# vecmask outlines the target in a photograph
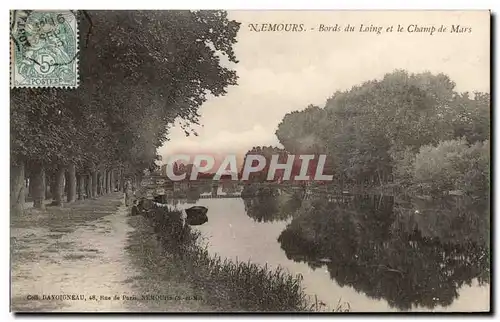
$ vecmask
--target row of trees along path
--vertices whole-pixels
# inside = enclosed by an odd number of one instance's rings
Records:
[[[121,188],[126,177],[139,182],[143,170],[155,168],[156,151],[168,138],[168,125],[178,120],[187,135],[196,134],[188,125],[198,122],[198,108],[209,95],[217,96],[224,95],[228,86],[236,84],[237,76],[231,66],[237,62],[233,49],[240,23],[228,20],[226,11],[74,11],[79,23],[79,87],[71,90],[47,88],[11,88],[11,213],[22,212],[28,187],[36,208],[42,208],[48,191],[56,204],[61,204],[65,185],[69,203],[84,196],[95,197],[116,187]],[[221,60],[227,61],[227,67],[220,64]]]

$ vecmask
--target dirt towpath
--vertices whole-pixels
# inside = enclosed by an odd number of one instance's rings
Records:
[[[133,230],[127,223],[127,211],[123,204],[123,193],[113,193],[94,200],[79,201],[64,207],[49,207],[44,211],[29,209],[26,214],[15,218],[11,218],[11,310],[15,312],[115,312],[138,311],[144,309],[144,303],[124,301],[122,296],[132,296],[135,292],[128,281],[133,280],[137,273],[130,261],[126,251],[127,235]],[[74,295],[76,299],[66,298]],[[114,300],[115,295],[121,299]],[[108,297],[112,299],[101,298],[101,296]]]

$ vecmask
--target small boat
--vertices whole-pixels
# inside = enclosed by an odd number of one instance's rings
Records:
[[[201,206],[195,206],[185,209],[186,215],[187,215],[186,222],[190,225],[194,226],[201,225],[207,222],[208,220],[207,214],[208,210],[208,208]]]

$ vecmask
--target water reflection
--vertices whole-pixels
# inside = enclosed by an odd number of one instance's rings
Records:
[[[254,192],[253,192],[250,197],[243,198],[245,207],[246,214],[257,222],[262,222],[281,221],[286,220],[294,215],[297,210],[301,208],[304,192],[299,190],[297,191],[288,192],[282,191],[276,188],[271,188],[267,187]]]
[[[348,195],[335,195],[323,193],[313,193],[305,188],[289,189],[256,186],[244,189],[241,198],[199,198],[198,192],[193,192],[189,201],[187,193],[175,193],[183,196],[183,200],[169,199],[172,204],[194,202],[209,208],[209,222],[199,228],[210,240],[210,250],[224,257],[255,261],[262,265],[278,265],[305,276],[304,283],[311,295],[316,294],[333,306],[340,298],[349,300],[355,310],[390,310],[387,304],[393,309],[406,310],[446,309],[457,310],[456,304],[466,308],[484,289],[477,286],[490,283],[489,244],[489,202],[485,200],[476,200],[465,197],[450,197],[432,201],[416,199],[406,200],[392,197]],[[220,187],[208,186],[197,191],[210,195],[238,191],[231,187]],[[473,289],[473,295],[465,295],[467,289]]]
[[[292,221],[280,235],[278,240],[289,259],[306,263],[312,268],[326,267],[331,278],[341,286],[350,286],[372,298],[386,300],[390,306],[403,310],[421,307],[432,309],[439,305],[448,307],[458,296],[458,289],[465,284],[470,285],[476,278],[480,283],[489,283],[489,203],[485,200],[475,200],[464,198],[443,198],[436,202],[422,201],[395,201],[394,197],[370,196],[356,196],[352,198],[329,199],[322,195],[302,202]],[[249,216],[266,220],[283,216],[278,206],[279,202],[266,199],[265,202],[248,201],[250,205],[247,210]]]

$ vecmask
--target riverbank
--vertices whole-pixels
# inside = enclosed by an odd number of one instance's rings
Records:
[[[175,225],[175,220],[164,220],[179,215],[174,211],[157,210],[147,219],[141,216],[131,217],[129,222],[135,229],[135,235],[131,234],[131,246],[129,250],[136,259],[136,267],[142,267],[144,283],[142,283],[143,291],[148,291],[147,287],[162,294],[167,290],[174,289],[178,291],[176,295],[180,298],[190,297],[201,298],[201,303],[205,304],[205,309],[228,312],[242,311],[255,312],[266,312],[275,311],[284,312],[303,311],[307,312],[328,311],[348,311],[348,305],[329,308],[319,301],[306,295],[301,285],[302,277],[292,275],[280,268],[274,270],[248,262],[237,262],[222,258],[214,254],[209,254],[207,248],[203,246],[199,233],[188,226],[184,229]],[[194,295],[191,290],[197,290]]]
[[[320,311],[325,309],[320,302],[308,302],[300,287],[300,281],[280,270],[272,271],[251,263],[234,263],[209,254],[198,242],[199,235],[193,230],[186,230],[182,240],[170,237],[178,235],[174,230],[155,230],[154,222],[141,216],[129,217],[129,209],[124,207],[122,194],[116,193],[76,202],[59,207],[48,207],[44,210],[28,209],[25,214],[11,217],[11,310],[15,312],[229,312],[290,311]]]
[[[462,196],[467,194],[461,190],[445,190],[436,192],[432,194],[415,186],[406,186],[399,183],[385,183],[382,185],[372,184],[374,185],[345,185],[343,186],[335,183],[329,184],[323,184],[313,183],[303,188],[306,196],[319,193],[324,193],[334,195],[372,195],[395,196],[400,196],[417,198],[430,200],[440,198],[444,196]],[[269,187],[279,188],[290,191],[296,190],[302,186],[294,185],[276,185],[270,184]],[[255,194],[249,196],[251,197],[255,196]]]
[[[141,216],[128,217],[128,223],[134,230],[128,234],[126,249],[131,259],[132,265],[138,270],[139,274],[129,281],[137,294],[144,294],[155,295],[165,297],[158,301],[145,301],[148,311],[155,312],[165,312],[169,311],[178,312],[205,312],[224,311],[224,308],[211,305],[206,298],[206,291],[202,288],[198,289],[188,280],[183,277],[183,268],[180,263],[176,260],[173,254],[163,250],[154,232],[153,228],[149,223],[147,219]]]

